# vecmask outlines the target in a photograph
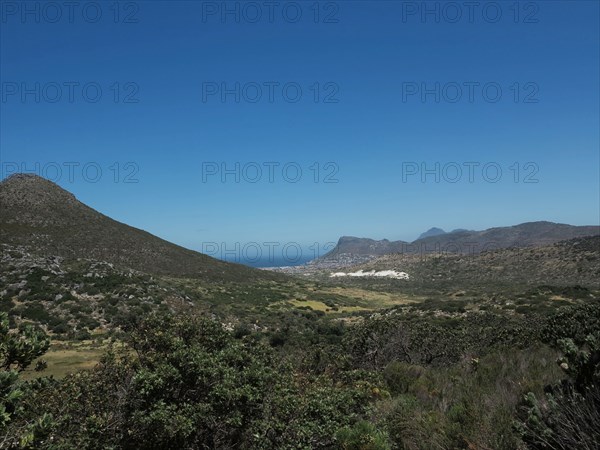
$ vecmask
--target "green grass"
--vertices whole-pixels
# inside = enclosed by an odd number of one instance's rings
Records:
[[[102,355],[106,349],[106,345],[101,345],[93,344],[91,340],[81,342],[53,342],[48,352],[39,359],[47,361],[47,369],[37,372],[34,370],[37,360],[33,362],[29,368],[23,372],[23,379],[31,379],[44,376],[53,376],[56,378],[62,378],[68,374],[76,372],[80,370],[87,370],[92,368],[99,362]]]

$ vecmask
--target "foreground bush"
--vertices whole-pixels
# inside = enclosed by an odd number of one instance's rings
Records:
[[[25,400],[28,394],[27,386],[20,381],[19,374],[31,365],[34,360],[45,353],[49,346],[49,340],[43,332],[31,326],[26,326],[21,330],[10,330],[8,316],[3,311],[0,315],[0,437],[0,447],[10,445],[7,430],[12,427],[12,442],[21,445],[26,446],[35,441],[37,437],[44,435],[50,424],[48,416],[43,414],[30,421],[22,421],[28,413]],[[36,368],[40,369],[44,368],[44,363],[40,362]]]
[[[523,445],[521,438],[513,429],[515,414],[524,394],[529,391],[541,394],[545,385],[552,382],[561,374],[555,363],[556,351],[544,346],[535,346],[522,350],[506,349],[494,352],[479,359],[467,361],[448,367],[425,367],[396,362],[388,365],[384,373],[386,382],[394,397],[379,404],[377,415],[387,430],[395,448],[428,450],[433,448],[454,449],[479,449],[512,450]]]
[[[31,395],[25,408],[30,413],[23,421],[35,420],[43,415],[52,418],[51,432],[34,443],[35,448],[215,449],[246,448],[259,449],[322,448],[334,445],[336,432],[341,428],[352,425],[365,414],[378,391],[360,372],[346,372],[335,380],[298,374],[275,359],[270,348],[253,340],[237,340],[216,322],[200,318],[153,317],[143,322],[132,333],[127,351],[109,353],[95,370],[76,374],[41,388]]]
[[[517,428],[522,434],[529,447],[535,449],[567,449],[576,448],[584,450],[595,450],[600,448],[600,332],[578,339],[581,344],[577,345],[576,340],[570,338],[558,340],[558,344],[562,350],[564,356],[558,360],[559,365],[568,377],[561,382],[547,387],[546,392],[542,397],[529,393],[525,396],[522,412],[522,421],[517,424]]]

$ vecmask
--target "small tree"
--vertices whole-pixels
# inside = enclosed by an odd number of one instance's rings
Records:
[[[9,436],[5,432],[10,423],[24,411],[21,404],[26,391],[19,378],[19,374],[28,367],[37,358],[42,355],[49,349],[50,340],[43,331],[28,325],[21,330],[10,330],[7,313],[1,312],[0,317],[0,434],[4,435],[4,442],[0,442],[0,447],[4,447]],[[33,444],[38,436],[49,426],[50,418],[43,416],[37,421],[31,423],[19,433],[18,439],[20,447],[27,447]],[[44,363],[38,363],[37,368],[41,369],[45,367]]]

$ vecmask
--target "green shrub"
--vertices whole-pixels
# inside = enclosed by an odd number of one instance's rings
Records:
[[[62,323],[58,323],[51,327],[51,331],[56,334],[64,334],[68,333],[71,329],[71,327],[65,322],[60,322]]]
[[[36,303],[32,303],[30,304],[26,304],[20,309],[20,313],[22,317],[34,321],[42,323],[47,323],[51,321],[52,317],[45,308],[42,304]]]
[[[409,389],[423,374],[425,370],[423,367],[398,361],[394,361],[387,365],[383,372],[383,377],[387,385],[390,392],[395,395],[408,393]]]
[[[363,421],[359,421],[352,427],[347,427],[342,429],[337,432],[336,437],[339,447],[344,450],[388,450],[391,448],[389,444],[387,435],[383,432],[379,430],[371,423]]]
[[[88,340],[92,337],[90,332],[86,329],[82,329],[75,331],[71,331],[69,334],[69,338],[78,341]]]

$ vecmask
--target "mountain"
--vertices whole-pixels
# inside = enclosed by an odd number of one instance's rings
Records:
[[[14,174],[0,182],[0,243],[25,246],[32,252],[41,256],[59,256],[72,259],[81,258],[103,261],[150,274],[197,278],[224,281],[241,281],[272,278],[273,274],[237,264],[227,263],[165,241],[147,232],[116,221],[96,211],[77,200],[75,196],[54,183],[36,175],[28,174]]]
[[[600,226],[575,226],[544,221],[525,223],[513,226],[492,228],[481,231],[459,231],[437,236],[428,237],[414,241],[411,245],[415,250],[421,253],[445,251],[453,253],[478,253],[482,251],[494,249],[515,247],[519,248],[549,245],[556,242],[575,238],[600,234]]]
[[[488,250],[514,247],[518,248],[543,246],[570,239],[600,234],[600,226],[576,226],[543,221],[525,223],[513,226],[492,228],[481,231],[464,230],[460,229],[447,233],[438,228],[432,228],[415,241],[409,243],[404,241],[390,241],[386,239],[379,241],[366,238],[348,237],[341,237],[334,249],[321,258],[325,260],[333,260],[341,255],[376,256],[394,253],[420,254],[425,253],[438,253],[442,252],[466,254],[477,253]]]
[[[504,248],[470,255],[462,254],[391,254],[378,257],[361,266],[357,266],[352,270],[361,269],[367,271],[395,270],[407,272],[412,283],[428,286],[439,285],[452,285],[466,287],[476,285],[492,287],[499,283],[511,285],[516,284],[538,285],[542,284],[568,286],[578,285],[596,289],[600,288],[600,235],[565,240],[548,245],[522,248]]]
[[[427,231],[421,234],[418,239],[420,239],[434,236],[438,236],[446,233],[443,229],[434,227],[432,228],[431,228]]]
[[[392,253],[401,252],[402,250],[408,243],[404,241],[390,241],[386,239],[381,240],[377,240],[347,236],[344,236],[339,239],[335,248],[324,256],[323,258],[327,258],[336,255],[348,254],[359,255],[382,255]]]

